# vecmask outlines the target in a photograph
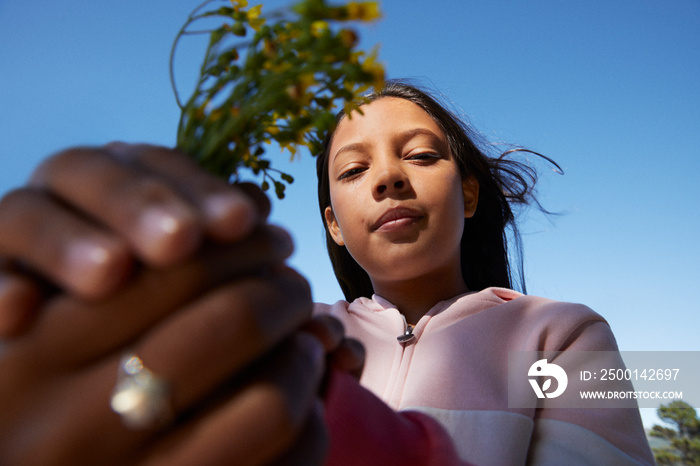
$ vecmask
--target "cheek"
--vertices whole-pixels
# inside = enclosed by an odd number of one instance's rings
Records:
[[[457,244],[461,243],[461,239],[464,231],[465,217],[464,213],[465,209],[461,181],[453,179],[452,177],[445,177],[439,181],[444,184],[438,185],[433,185],[433,190],[434,196],[432,196],[430,208],[434,214],[433,219],[439,228],[435,229],[433,234],[437,235],[440,239],[440,241],[451,244]],[[442,186],[441,190],[438,186]]]
[[[465,207],[461,181],[459,177],[451,173],[435,177],[425,183],[421,187],[421,192],[430,194],[426,197],[430,199],[431,209],[435,212],[440,212],[440,216],[445,216],[449,218],[458,217],[464,217],[464,213]]]
[[[337,223],[344,239],[348,236],[352,236],[353,229],[356,229],[355,225],[359,222],[360,218],[356,210],[359,203],[357,197],[351,193],[346,189],[331,189],[331,204],[335,217]]]

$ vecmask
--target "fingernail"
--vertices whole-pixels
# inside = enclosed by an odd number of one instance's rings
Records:
[[[211,233],[216,237],[223,240],[230,240],[239,239],[248,235],[254,228],[258,221],[258,217],[254,203],[245,197],[234,193],[218,193],[210,196],[206,199],[204,207],[207,218],[210,224]]]
[[[100,245],[87,241],[75,241],[69,246],[66,257],[69,284],[78,291],[90,296],[96,288],[100,288],[100,282],[104,277],[104,268],[108,264],[110,257],[108,249]]]
[[[140,218],[139,225],[140,236],[138,240],[142,253],[155,262],[159,263],[167,258],[185,256],[196,246],[199,240],[199,232],[196,226],[196,222],[190,212],[173,207],[155,207],[147,210]]]
[[[173,215],[160,209],[149,209],[144,215],[142,219],[142,228],[149,233],[153,235],[173,234],[178,229],[179,223],[178,219]]]

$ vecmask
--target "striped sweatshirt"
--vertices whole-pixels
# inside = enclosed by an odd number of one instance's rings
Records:
[[[327,420],[331,434],[330,464],[384,464],[441,465],[465,463],[480,465],[601,465],[654,464],[637,409],[615,408],[578,409],[574,408],[508,408],[508,354],[512,351],[607,351],[617,354],[617,345],[607,321],[586,306],[524,295],[508,289],[489,288],[479,292],[465,294],[437,304],[410,330],[403,316],[391,303],[379,296],[358,299],[351,303],[340,301],[332,305],[316,304],[315,314],[331,314],[344,324],[347,335],[362,342],[366,350],[365,367],[359,384],[346,374],[334,374],[331,378],[327,400]],[[401,343],[396,338],[407,333],[408,341]]]

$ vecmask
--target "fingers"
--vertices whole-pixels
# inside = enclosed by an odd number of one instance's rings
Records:
[[[334,351],[341,343],[344,337],[344,328],[341,322],[337,319],[329,315],[322,315],[320,316],[316,316],[304,324],[303,330],[312,334],[322,342],[327,353],[328,352]]]
[[[365,350],[363,346],[359,341],[352,339],[344,339],[336,350],[330,355],[329,362],[329,367],[353,374],[359,380],[363,370],[365,358]]]
[[[251,273],[264,282],[262,271],[267,270],[269,280],[285,280],[284,275],[292,274],[283,270],[275,276],[273,267],[288,257],[293,249],[291,240],[284,230],[272,227],[260,227],[251,238],[233,245],[210,245],[197,256],[177,266],[160,269],[144,269],[121,291],[113,297],[97,302],[86,301],[67,295],[58,296],[45,308],[43,316],[36,324],[31,334],[24,337],[38,358],[51,358],[51,364],[60,368],[76,366],[108,353],[135,339],[175,310],[194,302],[206,291]],[[264,301],[266,295],[257,297],[249,295],[242,295],[240,302],[229,302],[227,309],[234,317],[244,312],[238,309],[254,312],[258,309],[241,301],[245,298]],[[279,300],[277,309],[285,309],[290,305],[271,289],[270,296]],[[308,285],[300,278],[296,278],[297,285],[308,291]],[[270,317],[271,324],[278,320],[284,322],[284,316],[278,319]],[[308,317],[309,310],[305,309],[304,319]],[[229,327],[235,335],[236,327]],[[310,297],[306,297],[309,307]],[[81,345],[74,345],[79,340]]]
[[[11,423],[0,427],[0,460],[4,464],[45,464],[73,466],[100,464],[189,465],[264,464],[288,451],[298,438],[306,443],[313,458],[323,455],[327,441],[317,408],[318,386],[324,370],[322,345],[311,336],[301,334],[290,340],[256,365],[236,387],[220,391],[213,399],[164,431],[132,431],[124,428],[116,414],[109,410],[109,394],[115,379],[117,360],[113,360],[90,371],[83,371],[57,381],[50,399],[36,405],[37,409],[13,420],[13,406],[5,406],[4,414]],[[15,396],[15,403],[21,404],[41,393],[35,386],[29,386]]]
[[[328,363],[330,367],[339,370],[350,373],[359,379],[363,369],[365,353],[364,348],[360,342],[353,339],[345,338],[343,325],[340,321],[329,315],[323,315],[315,317],[303,325],[303,330],[311,333],[323,343],[325,349],[328,354]]]
[[[260,190],[255,191],[247,187],[245,191],[236,186],[231,186],[223,180],[203,170],[190,158],[178,152],[164,147],[148,145],[130,145],[122,143],[112,143],[106,146],[106,150],[118,159],[126,161],[142,169],[149,174],[155,175],[167,181],[169,185],[176,187],[179,194],[192,204],[202,217],[204,228],[211,237],[225,241],[234,241],[245,237],[256,222],[269,214],[269,201]]]
[[[164,180],[138,170],[110,156],[106,151],[91,149],[71,149],[48,159],[38,167],[31,179],[31,185],[48,191],[66,203],[125,239],[145,263],[158,266],[170,264],[188,255],[198,247],[201,239],[201,226],[197,210],[174,192]]]
[[[92,239],[86,243],[92,247],[106,249],[104,236],[107,232],[125,242],[144,263],[153,266],[170,265],[190,256],[200,245],[203,235],[218,241],[237,241],[249,235],[269,211],[269,201],[264,201],[264,195],[248,186],[241,190],[204,171],[183,154],[162,147],[114,143],[104,148],[78,148],[64,151],[44,161],[33,174],[30,183],[31,189],[21,190],[3,200],[2,209],[13,215],[14,222],[0,225],[0,237],[4,238],[1,253],[7,256],[23,258],[26,253],[26,245],[54,236],[70,251],[70,238]],[[36,211],[22,224],[23,214],[29,214]]]
[[[64,151],[48,159],[37,168],[28,187],[8,193],[0,201],[0,257],[19,260],[30,268],[33,276],[45,278],[60,288],[84,298],[94,299],[106,296],[124,284],[133,268],[134,257],[150,266],[162,267],[177,263],[192,255],[206,238],[221,242],[237,242],[248,236],[269,214],[270,204],[264,193],[252,185],[230,186],[224,181],[204,171],[183,154],[162,147],[114,143],[102,148],[79,148]],[[3,296],[3,290],[10,292],[13,287],[0,288],[0,336],[7,337],[21,333],[31,321],[36,305],[4,308],[3,303],[12,302],[19,295]]]
[[[154,372],[160,374],[173,384],[172,400],[175,412],[183,412],[227,379],[229,375],[243,369],[249,362],[258,358],[306,320],[311,313],[311,300],[308,286],[302,277],[288,269],[281,269],[269,277],[256,277],[246,278],[218,289],[179,312],[151,333],[142,344],[137,346],[136,351]]]
[[[48,459],[53,464],[94,464],[127,459],[131,462],[137,452],[145,450],[158,430],[129,431],[121,424],[119,416],[110,410],[110,394],[115,385],[123,347],[130,347],[154,374],[169,383],[173,410],[184,426],[192,426],[188,438],[176,443],[185,458],[200,454],[213,444],[226,455],[238,455],[239,450],[270,443],[274,448],[257,450],[256,455],[279,455],[298,434],[313,404],[323,370],[323,346],[312,336],[302,336],[259,363],[251,365],[292,333],[309,317],[311,310],[310,290],[302,277],[288,269],[274,267],[262,274],[233,281],[190,301],[185,307],[150,325],[143,314],[164,312],[156,306],[163,296],[147,301],[136,299],[129,306],[113,297],[114,308],[72,313],[64,300],[47,310],[47,315],[31,333],[7,345],[0,359],[0,373],[12,375],[0,380],[0,460],[37,458],[37,465]],[[241,442],[230,444],[233,427],[238,429]],[[150,288],[164,295],[178,294],[175,289]],[[225,404],[215,409],[205,401],[214,399]],[[44,322],[49,322],[54,332],[44,333]],[[86,315],[94,320],[79,321]],[[107,318],[99,319],[102,310]]]
[[[166,437],[144,463],[150,465],[218,465],[222,464],[251,465],[266,464],[290,449],[295,441],[302,439],[309,448],[305,454],[316,460],[324,454],[327,440],[320,416],[316,394],[323,371],[323,348],[317,340],[309,335],[299,334],[264,360],[251,383],[236,391],[222,403],[218,403],[204,415],[193,419],[185,426]]]
[[[62,287],[84,297],[97,297],[112,289],[125,278],[131,267],[131,258],[126,244],[117,237],[111,235],[85,218],[77,215],[55,199],[33,189],[20,189],[8,193],[0,202],[2,221],[0,225],[0,254],[18,259]]]

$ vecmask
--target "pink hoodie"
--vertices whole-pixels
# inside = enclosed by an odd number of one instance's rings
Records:
[[[654,464],[637,409],[536,409],[508,408],[508,351],[618,351],[614,336],[603,318],[585,306],[528,296],[507,289],[489,288],[480,292],[467,294],[439,303],[420,319],[413,331],[414,338],[404,345],[396,339],[406,331],[406,320],[391,303],[376,295],[372,299],[360,298],[351,303],[340,301],[332,305],[317,304],[316,314],[331,314],[343,322],[347,334],[363,343],[367,353],[365,367],[360,383],[394,410],[389,410],[359,387],[349,387],[353,379],[333,377],[327,410],[331,432],[331,464],[354,464],[335,460],[336,454],[350,451],[361,459],[363,445],[367,447],[366,455],[376,457],[377,444],[408,449],[418,445],[427,460],[411,464],[448,464],[455,451],[461,459],[478,465],[545,464],[559,465]],[[400,431],[383,431],[376,426],[400,423],[391,416],[423,425],[421,435],[412,430],[404,440]],[[353,426],[342,427],[350,412],[355,413]],[[446,431],[440,432],[425,415],[439,422]],[[424,436],[422,443],[415,439]]]

